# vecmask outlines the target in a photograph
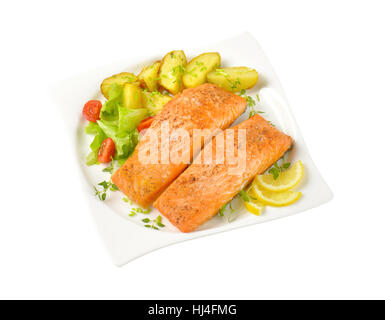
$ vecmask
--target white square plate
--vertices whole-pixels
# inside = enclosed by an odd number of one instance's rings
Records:
[[[78,161],[86,197],[100,233],[115,264],[120,266],[138,257],[157,249],[171,244],[233,229],[288,216],[320,205],[332,199],[332,193],[316,168],[309,154],[284,94],[278,79],[259,45],[250,34],[246,33],[228,40],[201,48],[185,50],[188,59],[204,52],[216,51],[220,53],[222,58],[222,66],[246,66],[254,68],[258,71],[260,77],[257,85],[252,90],[248,90],[248,94],[254,97],[259,93],[260,101],[257,108],[265,112],[263,116],[274,123],[281,130],[292,137],[295,142],[293,150],[289,154],[290,161],[302,160],[305,168],[304,180],[296,188],[301,190],[303,195],[301,199],[291,206],[278,208],[267,207],[261,216],[250,215],[242,205],[236,199],[233,206],[236,210],[236,219],[230,223],[224,218],[216,217],[193,233],[185,234],[180,232],[164,219],[165,228],[160,231],[144,228],[141,220],[144,216],[129,217],[130,205],[122,201],[123,194],[119,192],[111,193],[103,203],[95,196],[93,186],[101,181],[109,179],[109,173],[103,173],[100,166],[87,167],[84,161],[89,150],[91,138],[84,133],[85,122],[81,115],[82,106],[90,99],[102,99],[99,87],[102,80],[110,75],[124,71],[139,73],[143,66],[161,58],[166,53],[161,50],[152,59],[121,62],[94,70],[77,76],[59,84],[52,90],[52,96],[55,102],[61,109],[74,145],[74,150]],[[238,123],[248,118],[248,111],[235,122]],[[155,217],[160,213],[154,208],[149,217]]]

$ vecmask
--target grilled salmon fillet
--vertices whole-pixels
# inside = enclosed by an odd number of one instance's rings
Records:
[[[167,121],[170,132],[177,129],[183,129],[187,131],[191,141],[187,164],[185,160],[178,162],[165,161],[161,160],[161,143],[158,143],[159,157],[155,163],[142,163],[140,155],[148,151],[153,144],[147,131],[136,147],[134,152],[125,163],[112,177],[113,183],[126,195],[133,201],[143,207],[148,207],[180,174],[188,165],[194,156],[202,147],[204,139],[198,143],[193,143],[193,129],[206,129],[207,141],[220,129],[224,129],[230,126],[244,111],[246,107],[246,99],[208,83],[194,88],[185,90],[165,105],[162,110],[155,118],[149,129],[161,140],[161,128]],[[180,141],[169,141],[170,154],[179,150],[180,146]]]
[[[288,150],[292,143],[292,139],[271,125],[259,114],[219,134],[203,149],[201,153],[211,151],[213,162],[205,165],[199,154],[194,161],[170,186],[155,202],[154,206],[174,225],[182,232],[189,232],[193,231],[217,214],[220,208],[227,203],[257,175],[263,173],[277,161]],[[227,141],[234,145],[235,157],[241,156],[242,150],[246,150],[241,159],[245,159],[245,167],[240,166],[234,162],[234,158],[225,156],[223,161],[218,161],[224,149],[228,148]],[[245,129],[246,137],[242,142],[238,135],[239,129]],[[233,129],[234,139],[228,140],[233,136],[229,133]],[[225,141],[221,145],[219,141]]]

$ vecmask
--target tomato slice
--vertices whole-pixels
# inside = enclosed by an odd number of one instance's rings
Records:
[[[112,159],[115,153],[115,145],[114,141],[110,138],[106,138],[101,145],[98,152],[98,161],[101,163],[109,163]]]
[[[92,122],[95,122],[100,119],[100,112],[102,107],[102,103],[98,100],[90,100],[84,105],[83,110],[83,116],[88,120]]]
[[[137,128],[137,129],[140,133],[141,131],[150,127],[154,119],[154,116],[152,116],[147,118],[146,118],[140,122],[140,123]]]

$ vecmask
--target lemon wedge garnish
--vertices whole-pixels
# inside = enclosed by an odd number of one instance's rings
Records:
[[[273,174],[269,174],[261,175],[256,176],[254,181],[261,189],[274,192],[280,192],[288,190],[292,188],[299,183],[303,176],[304,169],[301,161],[297,161],[292,167],[280,173],[277,179],[274,179]]]
[[[255,201],[244,201],[244,205],[245,207],[249,212],[254,214],[258,216],[261,215],[262,212],[264,208],[264,206],[262,203]]]
[[[292,204],[298,200],[301,196],[301,192],[296,192],[288,190],[289,191],[278,192],[274,192],[266,190],[259,189],[257,185],[256,184],[251,188],[252,195],[265,205],[275,206],[277,207],[282,206],[286,206]]]

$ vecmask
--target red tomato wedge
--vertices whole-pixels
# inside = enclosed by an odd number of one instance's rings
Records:
[[[141,121],[137,128],[137,129],[140,133],[141,131],[150,127],[154,119],[154,116],[153,116],[146,118]]]
[[[114,141],[110,138],[106,138],[101,145],[98,152],[98,161],[101,163],[109,163],[112,159],[115,153],[115,145]]]
[[[102,107],[102,103],[98,100],[90,100],[84,105],[83,110],[83,115],[87,120],[91,122],[95,122],[100,119],[100,112]]]

